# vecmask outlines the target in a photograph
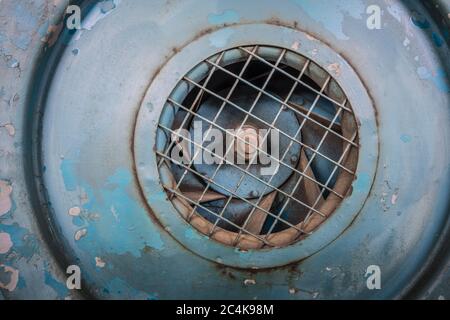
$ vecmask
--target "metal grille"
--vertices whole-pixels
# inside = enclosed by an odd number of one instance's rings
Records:
[[[358,155],[358,142],[357,123],[349,101],[331,74],[304,56],[283,48],[253,45],[226,50],[204,60],[184,76],[167,100],[159,121],[156,151],[161,181],[171,200],[185,220],[202,233],[225,244],[245,249],[286,246],[307,236],[329,217],[349,192],[355,173]],[[233,141],[220,152],[205,145],[214,129]],[[277,166],[272,174],[259,174],[264,165],[257,164],[258,154]],[[194,123],[199,123],[205,127],[199,140],[185,133],[194,131]],[[244,162],[236,163],[233,153],[238,149],[237,145],[244,147]],[[220,160],[214,164],[205,164],[196,161],[201,155]],[[264,134],[241,134],[265,128]],[[269,140],[278,135],[277,143]],[[173,158],[174,150],[181,158]],[[275,146],[279,147],[278,153],[274,155]],[[330,73],[337,68],[329,67]]]

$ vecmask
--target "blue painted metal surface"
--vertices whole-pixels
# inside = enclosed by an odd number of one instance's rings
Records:
[[[448,266],[444,248],[449,199],[450,127],[448,20],[449,6],[447,1],[439,1],[441,16],[417,1],[308,1],[239,1],[114,1],[90,2],[83,10],[83,29],[74,33],[65,29],[61,19],[68,2],[62,1],[55,6],[48,1],[1,1],[1,16],[11,16],[0,28],[0,283],[4,298],[136,298],[140,299],[217,298],[329,299],[334,298],[396,298],[415,292],[422,298],[450,297],[449,281],[433,282],[449,276],[448,272],[424,279],[431,258],[442,257],[441,270]],[[158,111],[179,78],[196,64],[213,53],[238,44],[257,41],[292,48],[298,40],[298,51],[320,61],[326,66],[339,62],[346,94],[356,100],[363,140],[358,176],[351,195],[327,223],[308,239],[298,243],[299,254],[293,257],[291,247],[263,252],[230,251],[204,237],[180,220],[161,187],[157,170],[152,166],[155,127],[159,116]],[[83,291],[67,290],[65,269],[70,264],[78,264],[82,271]],[[383,290],[368,290],[364,276],[367,266],[377,264],[382,268]],[[381,30],[367,30],[365,9],[372,3],[383,9]],[[156,85],[163,93],[149,95]]]

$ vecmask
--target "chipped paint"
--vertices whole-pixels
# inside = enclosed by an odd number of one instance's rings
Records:
[[[330,64],[327,68],[330,72],[334,73],[335,76],[338,77],[341,75],[341,69],[339,63],[332,63],[334,64]]]
[[[104,268],[106,264],[105,261],[101,260],[103,259],[99,257],[95,257],[95,261],[96,267],[103,268]]]
[[[74,238],[77,242],[78,241],[82,238],[86,236],[87,232],[87,229],[85,228],[78,230],[75,232]]]
[[[410,143],[412,141],[412,137],[410,135],[406,134],[402,134],[400,137],[400,140],[404,143]]]
[[[1,180],[0,181],[0,217],[10,211],[12,206],[11,194],[13,190],[13,189],[9,182]]]
[[[65,185],[73,186],[73,193],[69,193],[70,195],[74,194],[74,198],[70,198],[70,201],[68,205],[64,206],[61,212],[65,219],[72,219],[67,216],[67,209],[73,202],[77,203],[77,194],[86,191],[89,195],[89,201],[86,201],[86,203],[81,202],[80,206],[83,206],[83,214],[85,211],[87,215],[100,215],[96,212],[100,212],[105,220],[103,221],[88,221],[89,225],[88,229],[90,235],[98,230],[100,235],[98,239],[101,239],[107,228],[107,224],[112,222],[112,219],[109,219],[111,215],[108,210],[110,209],[109,203],[116,193],[117,189],[121,189],[122,189],[122,193],[119,198],[128,197],[134,201],[131,190],[131,186],[129,187],[122,183],[119,183],[116,189],[111,189],[115,186],[107,185],[103,184],[103,181],[98,181],[99,185],[93,186],[89,187],[87,182],[83,181],[82,174],[81,166],[78,166],[78,161],[79,160],[75,159],[72,165],[76,169],[71,172],[73,180],[72,183],[68,183]],[[134,227],[133,224],[134,220],[133,216],[135,207],[132,207],[127,210],[123,211],[123,209],[117,208],[119,213],[123,213],[123,220],[127,220],[124,222],[117,222],[121,225],[114,225],[114,232],[110,232],[113,234],[124,233],[117,241],[118,242],[122,240],[121,237],[125,238],[128,236],[133,237],[140,240],[136,242],[136,246],[140,248],[144,242],[153,243],[152,237],[147,237],[144,235],[142,235],[140,226],[139,226],[131,232],[127,234],[127,230]],[[129,285],[130,279],[134,279],[131,275],[125,274],[127,275],[123,275],[123,280],[113,280],[111,286],[107,287],[110,291],[111,295],[116,294],[116,296],[122,296],[122,294],[133,298],[138,297],[136,296],[147,298],[142,292],[137,292],[132,289],[136,286],[135,284]],[[89,249],[89,244],[80,243],[78,247],[83,247],[83,253],[90,253],[94,252],[98,254],[101,252],[102,258],[105,253],[105,258],[108,262],[108,270],[109,272],[109,267],[114,265],[114,262],[110,262],[108,254],[103,251],[97,250],[100,248],[106,248],[106,244],[112,243],[111,247],[114,247],[116,243],[114,237],[106,235],[105,243],[101,244],[94,243],[93,245],[96,249]],[[270,272],[270,276],[273,281],[269,281],[268,285],[274,286],[269,291],[272,296],[274,296],[279,293],[280,293],[280,296],[289,294],[288,293],[285,286],[282,289],[282,293],[277,289],[278,283],[278,279],[283,280],[282,275],[275,270]],[[169,254],[174,251],[168,241],[167,246],[167,250],[164,250],[164,252],[158,253],[158,257],[156,257],[156,253],[152,250],[145,254],[145,255],[150,257],[159,264],[165,261],[160,257],[165,254]],[[114,249],[110,250],[118,254],[117,257],[120,257],[124,262],[131,263],[132,261],[141,262],[138,260],[124,259],[126,258],[118,255],[129,250],[129,245],[125,245],[121,247],[116,250]],[[306,268],[310,268],[311,271],[313,266],[317,266],[317,264],[311,263],[308,261],[305,262]],[[19,193],[18,188],[18,181],[13,180],[16,186],[15,189],[15,194]],[[344,23],[342,23],[342,32],[346,37],[345,31],[347,30]],[[89,255],[89,264],[93,264],[93,257]],[[22,60],[21,56],[17,56],[18,59],[26,65],[26,60]],[[211,276],[211,273],[205,272],[205,278]],[[258,282],[264,283],[267,281],[264,277],[262,280],[258,280]],[[145,214],[144,210],[139,210],[139,214]],[[184,261],[183,254],[180,254],[180,259]],[[329,297],[328,293],[325,291],[324,297]],[[128,215],[130,215],[133,217],[128,218],[124,218]],[[49,286],[51,286],[51,279],[48,283]],[[202,269],[202,271],[210,271],[207,269]],[[82,57],[80,57],[72,60],[75,61]],[[17,122],[18,128],[22,127]],[[148,259],[147,262],[151,262],[153,260]],[[116,266],[118,272],[120,271],[118,266]],[[205,19],[206,14],[201,16]],[[26,46],[26,41],[22,43]],[[64,183],[67,183],[66,179],[64,179]],[[221,292],[219,288],[218,288],[217,292]],[[161,296],[166,296],[163,292]],[[17,133],[20,137],[21,132]],[[20,288],[19,283],[16,287]],[[105,193],[108,196],[104,198]],[[72,233],[70,233],[69,236],[71,238]],[[117,207],[115,203],[113,207]],[[154,243],[158,243],[157,239]],[[61,190],[64,192],[69,189],[65,190]],[[122,200],[117,200],[118,203]],[[262,296],[266,293],[261,293]],[[402,200],[404,196],[402,193]],[[10,236],[15,240],[14,239],[13,235]],[[162,244],[164,242],[160,239]],[[189,262],[193,261],[191,258]],[[107,7],[106,10],[110,10]],[[18,199],[15,201],[19,201],[19,197]],[[356,247],[355,250],[359,250]],[[20,277],[23,277],[22,273]],[[401,39],[399,43],[401,44]],[[85,51],[83,51],[84,56]],[[395,135],[392,136],[395,138]],[[133,252],[133,249],[130,250]],[[173,280],[177,281],[178,279]],[[242,283],[242,280],[239,282]],[[355,61],[355,65],[357,64]],[[46,281],[47,284],[47,278]]]
[[[14,126],[10,123],[7,123],[3,125],[0,125],[0,128],[4,128],[7,132],[9,136],[10,135],[12,138],[15,135],[16,131]]]
[[[432,72],[427,68],[424,66],[419,66],[417,69],[417,74],[421,80],[428,80],[432,82],[439,90],[446,93],[450,92],[450,86],[448,82],[449,81],[446,73],[444,69],[440,69],[434,72]]]
[[[9,266],[2,264],[1,263],[0,268],[0,272],[3,274],[9,274],[9,282],[5,283],[4,283],[0,281],[0,288],[5,289],[11,292],[15,290],[17,286],[19,279],[19,271]]]
[[[411,20],[413,24],[417,27],[421,29],[426,29],[430,28],[430,24],[428,20],[420,13],[416,11],[414,11],[411,16]]]
[[[120,4],[121,0],[105,0],[97,5],[91,10],[86,18],[82,20],[81,26],[81,30],[78,30],[74,38],[75,41],[77,41],[81,38],[82,34],[86,31],[90,31],[97,23],[105,18]]]
[[[396,191],[392,194],[391,199],[391,204],[394,205],[397,203],[398,197],[398,191]]]
[[[8,233],[0,232],[0,254],[6,254],[10,250],[13,245],[10,235]]]
[[[68,214],[71,216],[79,216],[81,212],[81,208],[76,206],[74,207],[73,207],[68,210]]]
[[[407,37],[406,37],[403,42],[403,46],[407,47],[408,45],[409,47],[410,41]]]
[[[101,241],[94,244],[88,243],[90,251],[96,246],[100,249],[103,243],[107,243],[109,247],[114,243],[114,253],[121,254],[128,252],[132,253],[136,257],[142,256],[141,250],[146,246],[156,250],[163,250],[164,246],[161,236],[158,232],[151,232],[150,226],[141,224],[136,225],[131,222],[138,216],[145,214],[145,210],[134,199],[127,190],[132,186],[133,180],[131,172],[125,168],[119,168],[102,183],[98,183],[101,187],[97,191],[79,175],[76,174],[78,165],[77,154],[74,159],[64,158],[61,172],[66,188],[70,186],[72,190],[84,190],[87,201],[82,205],[81,209],[88,216],[95,214],[102,217],[91,221],[85,226],[86,232],[96,237],[100,237]],[[118,219],[121,213],[126,213],[123,219]],[[80,242],[81,247],[84,242]]]
[[[28,229],[21,227],[18,223],[14,223],[10,225],[4,224],[0,224],[0,232],[8,233],[14,246],[11,248],[11,252],[15,253],[14,257],[18,258],[22,257],[28,259],[32,258],[38,251],[39,244],[37,239],[35,235],[31,233]]]

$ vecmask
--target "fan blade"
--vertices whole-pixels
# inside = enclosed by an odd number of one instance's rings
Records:
[[[267,215],[266,211],[269,211],[275,199],[277,193],[278,192],[274,191],[262,198],[258,205],[259,208],[256,208],[250,217],[248,221],[246,226],[246,230],[254,234],[259,235],[263,227],[265,220],[266,222]],[[265,211],[261,210],[262,209],[266,210]]]
[[[313,112],[311,112],[308,117],[316,121],[324,126],[328,128],[330,125],[332,121],[329,119],[323,116]],[[309,111],[309,109],[304,106],[293,102],[289,102],[288,104],[297,109],[301,111],[306,115]],[[341,131],[341,127],[338,123],[334,123],[331,127],[332,130],[339,132]]]
[[[313,171],[311,165],[307,167],[309,161],[303,148],[301,151],[299,164],[298,169],[302,172],[307,176],[314,180],[314,181],[307,178],[303,178],[304,186],[305,191],[308,202],[311,206],[315,204],[317,200],[318,201],[315,207],[319,207],[325,199],[323,197],[320,189],[318,185],[315,181],[317,180]]]
[[[192,190],[190,191],[182,191],[184,196],[185,196],[191,200],[191,201],[196,202],[202,203],[207,202],[224,199],[226,198],[226,196],[222,194],[213,191],[207,190],[205,194],[202,197],[203,191],[204,190]]]

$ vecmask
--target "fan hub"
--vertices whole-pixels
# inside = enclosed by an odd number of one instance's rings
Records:
[[[196,158],[194,162],[195,169],[203,175],[214,181],[209,187],[215,191],[227,195],[235,194],[239,197],[248,198],[267,194],[280,187],[292,175],[292,169],[297,165],[289,159],[299,156],[301,148],[300,144],[289,139],[286,135],[297,136],[296,141],[301,142],[300,126],[295,113],[266,96],[258,97],[256,93],[243,86],[237,87],[229,102],[242,108],[239,110],[230,105],[225,105],[218,99],[214,97],[209,97],[201,104],[192,120],[190,133],[192,137],[202,136],[202,146],[203,160],[211,154],[218,155],[217,161],[211,164]],[[223,148],[210,148],[216,139],[222,139]],[[190,153],[195,155],[197,146],[193,143]],[[219,95],[226,96],[228,89],[224,89]],[[215,126],[211,126],[210,122],[215,122],[220,129]],[[280,160],[287,165],[279,165]],[[208,148],[212,153],[203,150]],[[266,185],[270,180],[270,186]]]
[[[234,140],[235,150],[237,155],[243,158],[247,161],[252,161],[255,157],[259,147],[263,142],[263,137],[258,133],[258,129],[251,125],[247,125],[242,128],[238,128],[236,132],[236,136]]]

